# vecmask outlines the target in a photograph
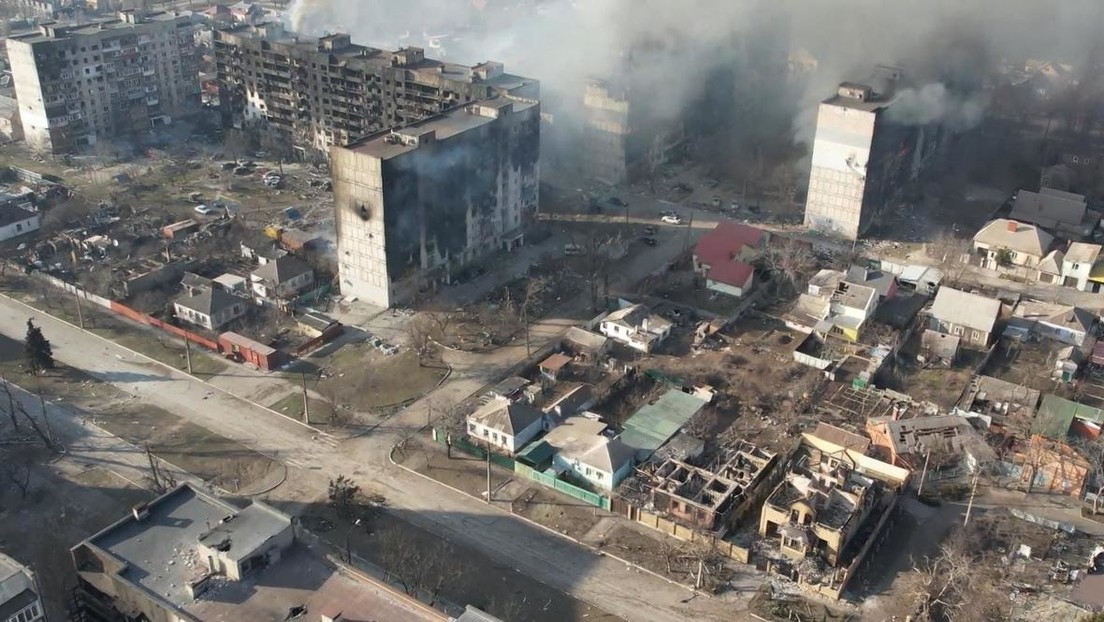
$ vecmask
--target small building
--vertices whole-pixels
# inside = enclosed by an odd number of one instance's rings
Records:
[[[552,381],[556,381],[563,370],[572,360],[571,358],[562,353],[554,353],[539,363],[539,369],[542,376]]]
[[[1030,428],[1031,434],[1057,441],[1066,441],[1072,432],[1080,437],[1094,439],[1098,437],[1104,424],[1104,410],[1047,393],[1042,398],[1037,414]]]
[[[602,319],[600,325],[600,332],[611,339],[641,352],[649,353],[668,337],[672,328],[671,322],[660,316],[653,314],[648,307],[642,304],[633,304],[617,311],[612,312]]]
[[[707,233],[698,241],[693,254],[694,271],[705,280],[707,289],[736,297],[740,297],[750,292],[754,279],[754,269],[750,262],[769,239],[769,233],[751,226],[729,221],[722,221],[711,231]]]
[[[499,382],[490,389],[487,395],[490,397],[511,400],[523,399],[524,395],[523,391],[532,383],[528,379],[518,376],[509,376]]]
[[[878,453],[878,457],[889,463],[915,471],[921,469],[927,463],[930,471],[951,470],[964,466],[972,472],[982,465],[990,463],[997,458],[993,451],[964,416],[945,415],[899,419],[888,417],[869,418],[866,425],[866,431]]]
[[[992,342],[994,329],[1001,311],[1001,301],[944,286],[940,288],[929,311],[930,316],[928,329],[959,337],[962,343],[987,349]]]
[[[1089,209],[1085,196],[1051,188],[1044,187],[1038,193],[1024,190],[1018,192],[1010,215],[1011,219],[1041,227],[1053,232],[1062,237],[1079,240],[1090,236],[1100,223],[1101,216],[1099,212]]]
[[[561,344],[564,349],[578,359],[587,363],[593,363],[599,360],[608,349],[609,339],[602,335],[577,327],[572,326],[566,331]]]
[[[748,443],[741,443],[738,449],[732,453],[732,457],[714,470],[708,470],[674,459],[665,460],[650,477],[650,501],[655,510],[665,514],[684,524],[708,531],[723,531],[730,526],[727,521],[737,512],[763,480],[774,462],[776,455]]]
[[[219,335],[218,340],[220,351],[225,355],[239,362],[251,364],[264,371],[270,371],[277,368],[285,362],[286,358],[284,353],[274,348],[234,332],[225,332]]]
[[[1102,245],[1079,242],[1072,242],[1064,255],[1062,261],[1062,283],[1066,286],[1075,288],[1081,291],[1099,291],[1100,281],[1093,281],[1094,275],[1101,279],[1101,270],[1097,269],[1101,259]]]
[[[39,622],[45,620],[45,611],[41,600],[40,591],[36,576],[31,569],[0,552],[0,619],[9,622]]]
[[[544,413],[527,403],[496,397],[467,417],[467,430],[469,437],[505,450],[512,454],[525,445],[544,429]]]
[[[26,202],[18,197],[5,197],[0,194],[0,241],[11,239],[41,229],[41,214],[30,210],[25,207]]]
[[[763,505],[760,516],[759,534],[764,537],[778,537],[781,553],[797,562],[811,556],[819,557],[832,566],[838,566],[847,561],[843,557],[844,552],[866,522],[889,506],[908,479],[910,471],[889,464],[808,434],[803,434],[800,447],[788,474],[773,490]]]
[[[1084,309],[1068,305],[1055,304],[1034,300],[1026,300],[1019,303],[1014,310],[1006,331],[1020,336],[1035,335],[1078,347],[1085,346],[1099,319],[1095,314]]]
[[[551,417],[559,420],[578,413],[591,407],[595,401],[594,389],[588,384],[580,384],[569,390],[560,397],[544,407],[543,411]]]
[[[1019,478],[1021,488],[1030,492],[1068,495],[1079,499],[1084,488],[1090,466],[1070,445],[1038,435],[1033,435],[1029,442],[1017,444],[1014,448],[1012,460],[1012,475]]]
[[[248,295],[248,279],[239,275],[225,273],[211,280],[227,291],[243,296]]]
[[[1054,249],[1045,256],[1037,267],[1037,280],[1042,283],[1046,283],[1060,285],[1064,283],[1064,274],[1066,269],[1065,262],[1065,252],[1059,249]]]
[[[185,322],[203,327],[209,330],[217,330],[228,323],[246,314],[247,310],[247,305],[245,300],[226,291],[219,287],[207,287],[183,293],[174,300],[174,312],[177,318]]]
[[[898,281],[896,276],[879,268],[859,265],[851,265],[847,271],[845,278],[846,282],[873,288],[878,293],[878,304],[895,297],[898,290]]]
[[[162,236],[167,239],[174,239],[178,237],[183,237],[199,229],[199,223],[195,220],[190,218],[173,223],[162,228]]]
[[[1010,219],[1001,218],[988,222],[973,238],[974,253],[979,256],[981,267],[992,270],[1010,269],[1016,267],[1036,270],[1050,250],[1054,241],[1053,236],[1037,226]],[[1038,278],[1036,273],[1032,278]]]
[[[814,332],[824,336],[832,335],[851,341],[856,341],[860,338],[862,329],[875,313],[881,297],[878,288],[851,282],[843,271],[823,269],[809,280],[806,293],[801,294],[783,318],[788,327],[807,333]],[[881,286],[887,295],[896,291],[895,287],[890,287],[879,279],[873,279],[873,284]],[[856,276],[866,279],[868,274],[856,271]]]
[[[1011,436],[1026,436],[1027,429],[1035,419],[1041,395],[1039,391],[1026,386],[987,376],[974,376],[956,407],[954,412],[983,423],[983,429],[1006,432]]]
[[[321,313],[312,311],[297,315],[295,318],[299,329],[302,333],[312,338],[324,337],[332,335],[335,336],[342,332],[342,326],[340,322],[335,319]]]
[[[552,468],[559,476],[567,473],[574,478],[583,480],[594,489],[608,491],[613,489],[632,472],[634,450],[619,439],[607,435],[607,426],[594,416],[576,416],[566,418],[561,424],[551,429],[540,442],[549,446],[552,451]]]
[[[250,278],[254,294],[261,298],[272,300],[293,298],[313,284],[314,280],[313,269],[304,262],[290,256],[285,256],[266,261],[262,265],[252,272]]]
[[[699,412],[712,400],[712,394],[707,391],[688,393],[679,389],[671,388],[657,399],[642,406],[624,422],[621,440],[636,451],[636,460],[642,463],[673,437]]]

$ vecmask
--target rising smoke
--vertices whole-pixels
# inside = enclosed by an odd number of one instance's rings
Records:
[[[578,112],[582,85],[587,77],[620,77],[646,96],[657,117],[681,115],[712,127],[696,132],[711,139],[719,152],[808,140],[814,127],[815,103],[833,93],[839,81],[864,78],[875,63],[901,65],[912,88],[904,92],[901,117],[918,123],[942,118],[963,128],[981,119],[985,101],[975,93],[1002,62],[1020,67],[1027,58],[1061,60],[1082,67],[1101,29],[1104,4],[1101,0],[741,0],[361,0],[293,0],[288,13],[289,27],[310,34],[337,31],[349,32],[356,41],[377,46],[428,45],[427,53],[465,64],[491,59],[506,62],[507,70],[541,79],[544,110],[562,120]],[[795,82],[786,59],[798,51],[815,69]]]

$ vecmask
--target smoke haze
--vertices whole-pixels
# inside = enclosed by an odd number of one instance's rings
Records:
[[[582,84],[589,77],[616,77],[629,83],[634,92],[644,91],[655,116],[686,116],[715,128],[710,134],[715,149],[758,148],[767,140],[804,141],[814,129],[815,103],[833,94],[839,81],[863,79],[874,64],[902,65],[907,83],[915,87],[903,93],[901,117],[918,123],[943,117],[964,128],[978,121],[985,103],[973,94],[1002,60],[1019,68],[1029,58],[1060,60],[1081,69],[1101,30],[1104,3],[1099,0],[735,0],[371,0],[294,0],[288,12],[289,27],[306,33],[349,32],[358,43],[383,47],[426,45],[428,55],[468,64],[486,60],[504,61],[507,71],[540,79],[544,111],[560,118],[578,114]],[[793,76],[795,52],[802,60],[798,79]],[[724,110],[710,109],[713,101]]]

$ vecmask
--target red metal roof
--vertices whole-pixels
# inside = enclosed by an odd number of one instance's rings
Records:
[[[741,288],[747,285],[748,281],[754,270],[752,266],[748,264],[737,260],[738,261],[724,261],[712,264],[707,274],[707,278],[716,282]]]
[[[765,231],[747,225],[730,221],[721,221],[715,228],[700,239],[695,248],[695,253],[699,263],[717,264],[732,260],[745,246],[758,247],[762,242],[765,235]]]

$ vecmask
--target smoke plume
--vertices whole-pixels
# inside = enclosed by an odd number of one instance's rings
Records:
[[[700,149],[725,154],[743,151],[762,154],[808,140],[815,125],[815,103],[833,94],[839,81],[863,79],[875,63],[902,66],[906,85],[922,85],[900,94],[901,118],[913,123],[941,118],[965,128],[978,121],[984,108],[975,91],[993,78],[999,66],[1021,67],[1029,57],[1060,61],[1084,68],[1102,25],[1104,3],[1099,0],[897,0],[482,0],[465,2],[461,0],[294,0],[287,12],[289,27],[306,33],[349,32],[357,42],[384,47],[411,45],[427,46],[427,54],[466,64],[487,60],[503,61],[508,71],[541,80],[543,111],[555,115],[557,125],[570,124],[580,112],[581,91],[588,77],[615,77],[648,102],[651,116],[689,118]]]
[[[898,123],[910,125],[924,125],[939,122],[956,130],[964,130],[974,128],[981,120],[987,103],[980,91],[964,95],[951,92],[942,83],[930,83],[919,88],[905,88],[898,92],[892,106],[887,110],[887,117]]]

